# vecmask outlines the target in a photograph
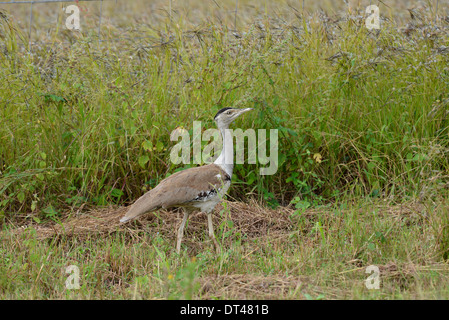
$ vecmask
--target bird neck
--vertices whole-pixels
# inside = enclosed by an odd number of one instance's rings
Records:
[[[229,126],[226,125],[222,126],[218,126],[221,133],[223,145],[222,143],[222,150],[220,156],[213,163],[219,166],[231,177],[232,177],[234,163],[233,162],[233,136],[231,130],[229,130]]]

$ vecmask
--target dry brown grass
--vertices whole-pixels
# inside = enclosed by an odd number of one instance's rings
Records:
[[[209,276],[199,279],[200,289],[202,296],[206,299],[217,297],[233,297],[236,299],[279,299],[289,294],[295,294],[301,287],[310,283],[310,279],[307,277],[270,275],[266,276],[243,274],[235,274],[231,275],[225,275]]]
[[[115,207],[111,207],[92,209],[85,212],[75,213],[64,218],[61,223],[46,223],[41,225],[33,222],[17,221],[18,226],[17,233],[32,225],[36,228],[38,239],[46,239],[61,235],[82,237],[92,233],[106,235],[118,231],[127,231],[133,233],[142,231],[158,233],[171,237],[175,237],[176,231],[182,219],[182,214],[179,209],[169,210],[161,210],[143,215],[129,223],[123,224],[118,221],[126,212],[127,207]],[[289,217],[295,210],[281,206],[276,209],[267,209],[252,201],[248,204],[240,202],[233,202],[227,201],[226,206],[229,210],[229,219],[233,221],[235,228],[250,239],[259,238],[270,235],[271,237],[287,233],[293,225]],[[204,232],[207,225],[207,216],[203,213],[198,212],[190,215],[186,235]],[[219,212],[223,212],[223,205],[217,205],[214,225],[220,223],[221,218]]]
[[[63,218],[61,223],[51,222],[43,224],[38,224],[22,217],[16,217],[17,232],[19,233],[31,225],[35,228],[39,239],[46,239],[61,235],[82,237],[92,233],[105,235],[119,231],[127,231],[133,233],[144,231],[158,233],[175,238],[177,229],[182,219],[181,209],[161,210],[140,216],[135,220],[125,224],[119,222],[120,218],[126,213],[128,207],[117,207],[111,206],[109,207],[91,209],[84,212],[73,213]],[[266,237],[274,238],[290,233],[294,225],[294,221],[291,217],[295,211],[293,208],[280,206],[275,209],[271,209],[260,205],[254,199],[248,203],[225,201],[226,210],[222,204],[217,205],[213,218],[215,227],[225,218],[229,219],[234,223],[235,231],[246,235],[246,239],[260,239]],[[419,219],[425,209],[423,205],[415,202],[411,203],[392,206],[387,204],[377,204],[372,209],[378,211],[380,216],[386,216],[399,219],[406,217],[410,217],[414,219]],[[204,213],[196,212],[189,217],[186,233],[191,235],[205,232],[207,224],[207,217]],[[303,212],[302,216],[309,220],[311,226],[316,215],[324,209],[308,209]],[[358,211],[363,212],[363,208]]]
[[[19,234],[31,226],[35,229],[37,240],[54,239],[62,236],[75,237],[81,240],[91,236],[102,237],[111,235],[117,232],[124,233],[129,236],[132,242],[141,241],[141,236],[144,232],[150,235],[160,235],[175,244],[176,238],[176,232],[182,220],[182,213],[180,209],[162,210],[145,214],[130,222],[123,224],[118,221],[126,213],[127,207],[109,207],[90,209],[83,212],[72,213],[64,218],[59,223],[53,222],[38,224],[31,220],[20,216],[16,218],[16,228],[13,232]],[[226,201],[216,207],[213,218],[215,229],[221,224],[231,221],[232,227],[224,226],[226,232],[231,230],[233,235],[244,235],[244,242],[250,242],[256,240],[260,243],[276,243],[284,241],[288,236],[294,233],[299,233],[305,236],[304,241],[313,246],[320,242],[318,237],[306,238],[316,223],[317,216],[324,213],[329,223],[343,224],[346,215],[343,211],[342,216],[331,215],[326,208],[310,209],[304,211],[301,215],[303,219],[301,230],[297,230],[296,226],[298,217],[294,217],[294,208],[278,206],[275,210],[260,205],[254,199],[248,203]],[[418,203],[410,203],[393,206],[386,204],[378,203],[371,209],[377,211],[379,216],[397,222],[406,219],[408,224],[422,222],[425,207]],[[203,213],[197,212],[192,214],[189,218],[183,242],[189,249],[191,254],[195,254],[204,249],[201,243],[206,239],[207,227],[207,216]],[[222,240],[222,245],[231,246],[233,241],[232,236]],[[362,215],[366,208],[360,208],[359,211]]]

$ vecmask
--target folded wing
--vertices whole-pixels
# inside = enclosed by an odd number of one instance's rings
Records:
[[[193,202],[203,201],[216,194],[226,181],[230,181],[229,175],[216,164],[210,164],[203,166],[187,169],[176,173],[161,181],[157,186],[140,197],[130,208],[124,217],[119,222],[125,222],[145,213],[154,211],[160,208],[166,208],[180,206],[187,206]]]

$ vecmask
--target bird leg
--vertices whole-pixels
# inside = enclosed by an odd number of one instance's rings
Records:
[[[216,249],[216,252],[219,253],[220,251],[220,247],[218,241],[216,240],[213,228],[212,219],[212,215],[211,213],[207,213],[208,221],[209,236],[213,241],[215,245]]]
[[[177,253],[179,254],[180,252],[184,229],[189,213],[188,214],[187,210],[184,210],[184,216],[180,226],[178,230],[177,239]]]

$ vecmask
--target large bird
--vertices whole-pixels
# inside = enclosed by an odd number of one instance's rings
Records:
[[[252,110],[252,108],[238,109],[228,107],[218,111],[214,118],[223,139],[223,145],[221,153],[214,163],[184,170],[176,173],[163,180],[154,188],[143,195],[132,204],[124,217],[120,219],[120,222],[126,222],[143,214],[157,210],[161,208],[165,209],[175,207],[182,207],[184,211],[183,219],[178,230],[177,239],[177,252],[180,253],[182,239],[185,225],[187,221],[189,214],[195,211],[206,212],[208,219],[209,236],[213,241],[218,252],[220,248],[215,236],[212,221],[212,213],[214,208],[223,198],[230,186],[233,172],[233,136],[229,129],[229,125],[238,117],[245,112]]]

